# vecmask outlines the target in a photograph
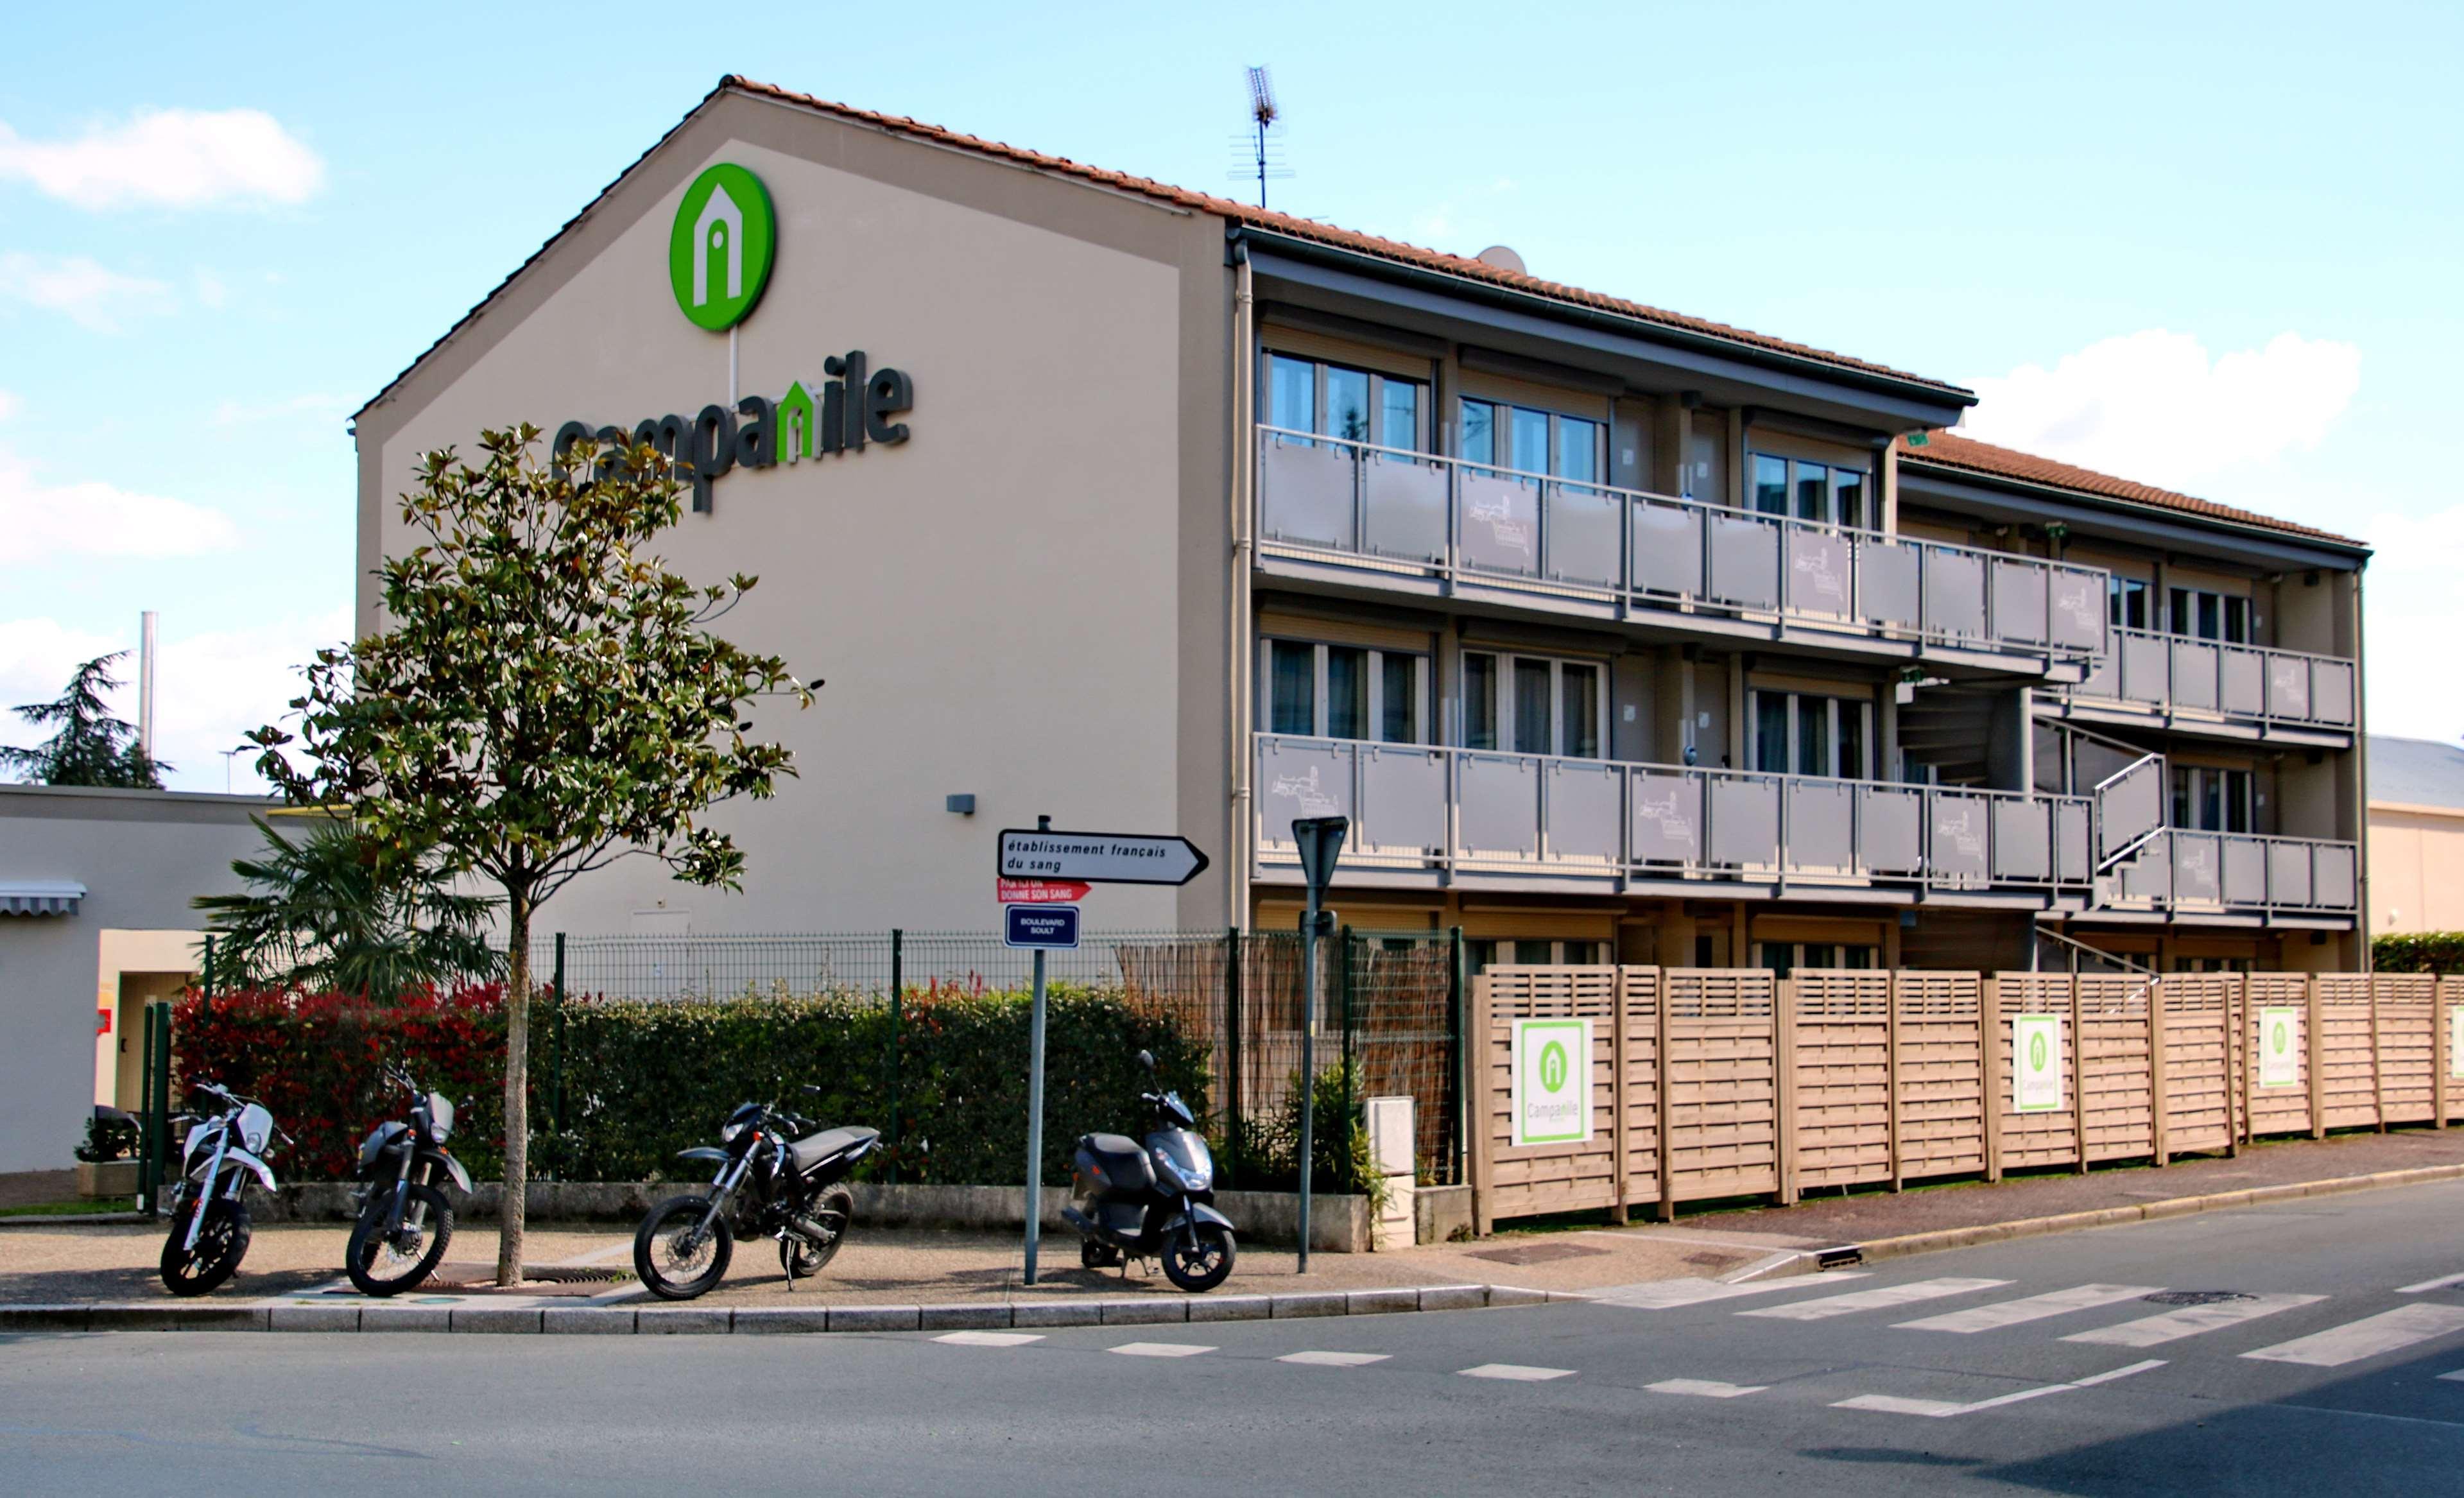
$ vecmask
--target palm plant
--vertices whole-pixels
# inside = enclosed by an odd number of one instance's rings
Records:
[[[234,860],[231,867],[247,892],[201,896],[192,901],[217,937],[216,977],[231,986],[331,991],[390,1002],[411,988],[496,974],[503,958],[486,939],[495,900],[453,892],[445,861],[433,853],[390,854],[343,820],[320,820],[297,841],[259,820],[267,849],[256,858]]]

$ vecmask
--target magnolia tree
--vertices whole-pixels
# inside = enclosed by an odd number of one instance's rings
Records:
[[[500,1285],[519,1282],[527,1183],[527,1078],[531,932],[537,911],[575,878],[632,853],[660,858],[685,882],[737,889],[744,859],[730,838],[699,821],[711,805],[737,796],[769,797],[777,777],[795,773],[788,749],[752,738],[751,702],[771,694],[809,707],[812,695],[779,658],[740,650],[709,628],[756,584],[749,575],[697,587],[644,549],[678,517],[682,487],[669,460],[648,446],[600,451],[581,442],[555,462],[537,461],[538,428],[484,432],[476,467],[448,449],[427,454],[400,511],[411,543],[382,568],[384,628],[314,659],[294,734],[270,725],[249,736],[263,750],[258,770],[293,802],[343,808],[379,847],[404,858],[438,856],[452,874],[485,881],[500,894],[509,930]]]

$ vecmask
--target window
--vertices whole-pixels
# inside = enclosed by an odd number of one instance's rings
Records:
[[[2149,628],[2148,621],[2149,584],[2145,580],[2108,575],[2109,622],[2115,627],[2145,630]]]
[[[1463,658],[1463,747],[1479,750],[1495,750],[1498,746],[1498,715],[1496,697],[1496,657],[1485,653],[1465,653]]]
[[[1749,719],[1752,736],[1749,758],[1755,771],[1862,780],[1871,776],[1869,756],[1871,702],[1860,699],[1755,689]]]
[[[1476,465],[1490,465],[1527,474],[1545,475],[1578,483],[1598,482],[1603,424],[1528,408],[1466,399],[1461,402],[1462,429],[1461,457]]]
[[[1273,734],[1398,743],[1423,743],[1428,739],[1422,704],[1427,700],[1428,656],[1411,652],[1274,639],[1266,643],[1265,720]]]
[[[1599,664],[1529,655],[1466,651],[1463,654],[1463,745],[1471,749],[1494,749],[1510,744],[1514,753],[1595,759],[1605,757],[1599,725],[1605,720],[1605,673]]]
[[[1760,941],[1754,942],[1752,965],[1772,971],[1777,977],[1786,978],[1798,969],[1814,970],[1830,969],[1868,970],[1880,966],[1878,948],[1868,945],[1825,942],[1791,943]]]
[[[1427,451],[1421,417],[1426,406],[1422,382],[1280,354],[1266,357],[1268,425],[1289,431],[1308,432],[1410,452]]]
[[[1750,471],[1753,476],[1751,503],[1756,513],[1850,528],[1866,526],[1866,474],[1859,469],[1757,452],[1750,456]]]
[[[1474,975],[1492,965],[1503,963],[1521,965],[1590,965],[1609,962],[1606,941],[1583,939],[1529,939],[1468,938],[1465,943],[1467,964]]]
[[[2178,587],[2168,589],[2168,631],[2176,635],[2234,643],[2251,643],[2253,620],[2249,598],[2208,590]]]
[[[2178,765],[2172,767],[2172,826],[2191,830],[2246,833],[2255,830],[2254,779],[2252,771]]]

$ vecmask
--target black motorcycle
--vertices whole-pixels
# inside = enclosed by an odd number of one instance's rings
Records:
[[[266,1159],[277,1135],[285,1139],[263,1105],[202,1080],[192,1087],[192,1110],[170,1120],[189,1125],[183,1144],[181,1175],[168,1204],[171,1225],[159,1261],[162,1283],[176,1296],[206,1295],[229,1279],[242,1261],[252,1240],[252,1222],[242,1194],[248,1177],[253,1176],[271,1193],[277,1183]]]
[[[721,1145],[682,1150],[678,1157],[715,1163],[718,1169],[710,1193],[673,1197],[655,1205],[637,1228],[633,1256],[637,1275],[653,1295],[670,1300],[692,1299],[718,1285],[729,1266],[736,1237],[775,1236],[788,1283],[820,1273],[844,1243],[854,1206],[846,1179],[854,1165],[878,1146],[879,1131],[858,1127],[825,1129],[772,1103],[746,1103],[732,1112],[720,1131]]]
[[[1120,1135],[1091,1134],[1080,1137],[1074,1156],[1073,1192],[1079,1204],[1064,1209],[1063,1219],[1082,1234],[1082,1265],[1091,1269],[1122,1265],[1124,1258],[1158,1259],[1169,1281],[1183,1291],[1200,1293],[1220,1286],[1233,1269],[1237,1249],[1233,1223],[1213,1207],[1211,1155],[1190,1111],[1176,1091],[1142,1092],[1152,1118],[1143,1145]],[[1152,1075],[1155,1065],[1150,1052],[1140,1051],[1139,1060]]]
[[[454,1212],[439,1182],[449,1180],[467,1197],[473,1186],[466,1170],[445,1148],[455,1124],[455,1104],[440,1092],[423,1092],[406,1072],[389,1068],[387,1078],[405,1089],[412,1099],[408,1119],[382,1123],[364,1140],[358,1157],[357,1215],[346,1247],[346,1268],[352,1284],[364,1295],[384,1298],[423,1284],[444,1258],[455,1226]]]

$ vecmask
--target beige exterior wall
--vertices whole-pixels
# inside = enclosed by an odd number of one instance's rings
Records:
[[[2368,858],[2369,931],[2372,936],[2464,930],[2464,810],[2373,802],[2369,805]]]
[[[711,819],[747,851],[742,894],[676,885],[653,861],[633,858],[579,882],[541,913],[541,930],[738,932],[987,928],[999,922],[991,886],[995,833],[1050,813],[1057,827],[1186,832],[1221,863],[1229,853],[1225,769],[1228,295],[1220,225],[1194,214],[896,138],[789,107],[727,96],[697,116],[361,422],[363,562],[401,542],[390,496],[408,483],[418,453],[513,421],[622,423],[728,400],[732,351],[740,393],[779,398],[799,378],[819,394],[823,358],[856,348],[914,380],[909,442],[720,477],[711,514],[687,514],[661,546],[670,565],[698,583],[753,571],[762,582],[723,628],[825,685],[809,712],[763,706],[756,720],[793,749],[800,773],[770,802],[724,806]],[[689,324],[668,290],[667,245],[675,204],[699,169],[725,159],[762,177],[779,213],[778,256],[762,301],[731,339]],[[1182,892],[1109,887],[1087,903],[1089,928],[1140,928],[1223,920],[1220,871]],[[949,793],[977,796],[972,819],[944,811]],[[373,622],[377,590],[363,580],[359,617]]]

